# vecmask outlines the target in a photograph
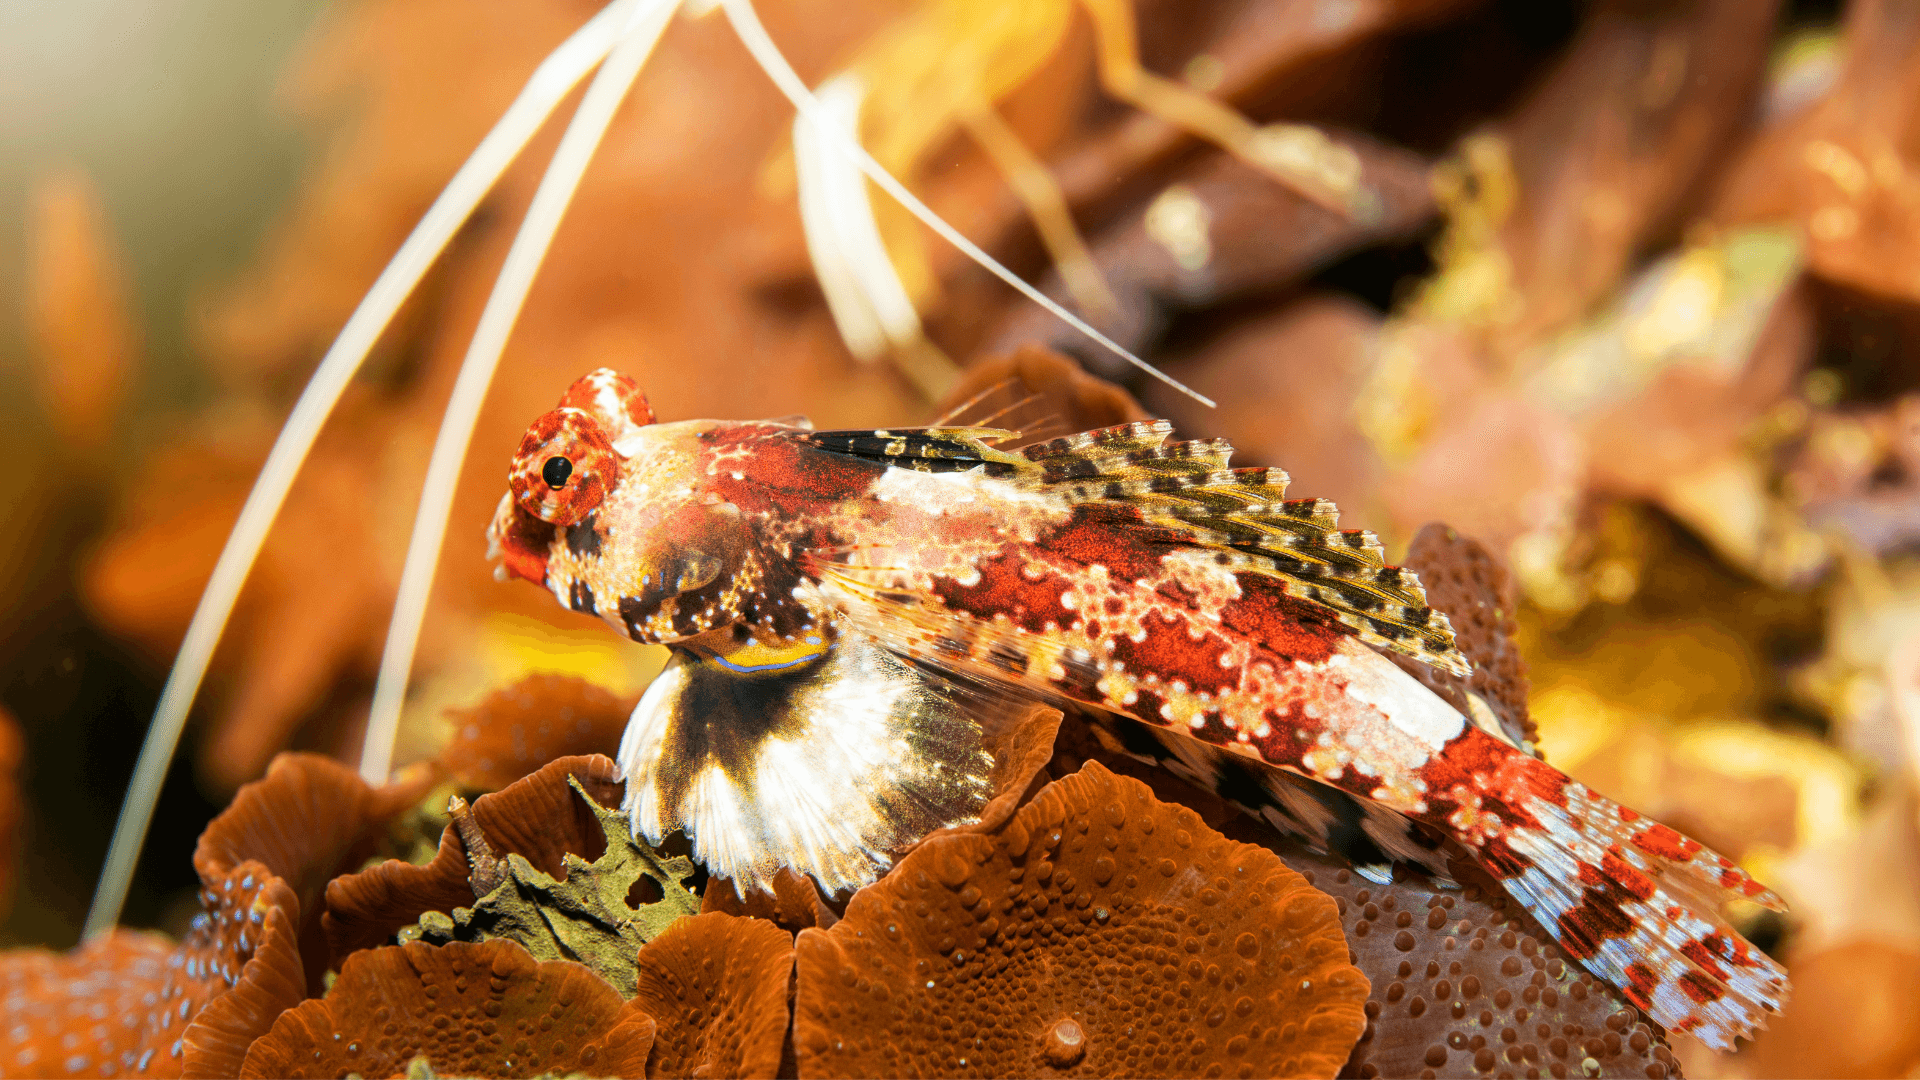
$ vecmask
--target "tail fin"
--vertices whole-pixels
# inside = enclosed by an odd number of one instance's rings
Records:
[[[1722,902],[1739,897],[1784,912],[1779,899],[1727,859],[1671,829],[1565,779],[1563,800],[1538,794],[1519,808],[1537,824],[1511,826],[1501,837],[1517,858],[1502,876],[1509,891],[1558,937],[1561,946],[1668,1029],[1689,1032],[1717,1050],[1732,1051],[1736,1036],[1749,1036],[1783,1005],[1789,989],[1784,969],[1734,931],[1717,913]]]

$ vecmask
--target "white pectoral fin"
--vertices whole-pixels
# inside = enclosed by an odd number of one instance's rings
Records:
[[[928,832],[974,818],[987,798],[992,761],[981,749],[980,727],[963,710],[964,697],[860,635],[845,635],[820,654],[782,663],[756,664],[680,651],[639,702],[623,738],[619,761],[627,779],[626,808],[635,832],[659,843],[670,830],[684,829],[696,855],[715,874],[767,888],[782,865],[813,876],[830,892],[855,888],[875,880],[896,851]]]

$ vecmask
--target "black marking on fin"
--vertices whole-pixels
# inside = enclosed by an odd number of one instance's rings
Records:
[[[990,444],[1014,437],[1013,432],[990,428],[905,428],[897,429],[841,430],[796,434],[794,438],[822,450],[920,472],[955,472],[985,466],[988,476],[1009,477],[1020,468],[1013,456],[993,449]]]

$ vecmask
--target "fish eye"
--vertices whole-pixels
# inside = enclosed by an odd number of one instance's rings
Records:
[[[620,462],[603,427],[589,411],[563,406],[536,419],[524,436],[509,473],[509,483],[517,503],[529,514],[555,525],[572,526],[589,516],[619,481]]]

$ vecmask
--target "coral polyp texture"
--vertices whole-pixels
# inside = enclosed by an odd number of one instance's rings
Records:
[[[794,1045],[807,1075],[1327,1076],[1339,1069],[1365,1025],[1366,978],[1349,962],[1334,903],[1268,851],[1224,839],[1184,808],[1158,802],[1140,782],[1115,776],[1094,762],[1078,775],[1052,784],[994,834],[939,837],[914,850],[883,882],[857,894],[833,929],[801,931],[797,945],[799,986]]]
[[[405,1073],[411,1060],[424,1057],[438,1073],[462,1076],[503,1076],[582,1073],[613,1076],[643,1075],[656,1028],[651,1015],[627,1005],[611,987],[578,964],[537,961],[512,941],[433,947],[417,943],[366,950],[349,957],[326,998],[308,1001],[279,1015],[271,1030],[250,1047],[240,1073],[244,1077],[334,1077],[348,1074],[388,1076]]]

